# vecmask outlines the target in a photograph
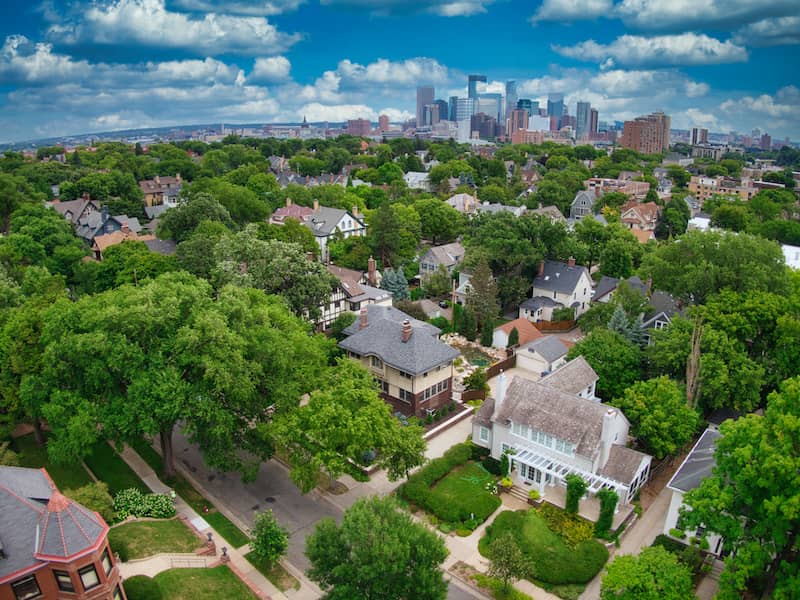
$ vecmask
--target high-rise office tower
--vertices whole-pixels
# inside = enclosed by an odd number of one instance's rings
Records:
[[[526,98],[517,100],[516,109],[522,109],[527,111],[529,117],[534,115],[533,106],[533,102],[529,99]],[[537,110],[535,114],[538,114],[538,107]]]
[[[505,103],[505,113],[507,117],[512,111],[517,108],[518,97],[516,81],[511,80],[506,82],[505,89],[506,100]]]
[[[556,130],[560,129],[562,119],[564,112],[564,107],[563,94],[549,94],[547,104],[547,113],[549,117],[557,117]]]
[[[478,83],[483,83],[484,85],[487,81],[487,77],[484,75],[474,74],[468,76],[468,98],[472,99],[477,101],[479,93],[483,90],[478,89]]]
[[[465,121],[469,121],[475,110],[475,104],[478,102],[474,99],[460,97],[456,99],[456,109],[455,120],[459,122]]]
[[[418,127],[422,127],[424,119],[424,109],[426,105],[431,105],[434,101],[435,91],[433,86],[419,86],[417,89],[416,118]]]
[[[591,118],[591,106],[589,102],[580,101],[577,103],[576,116],[576,135],[577,139],[585,139],[589,134]]]
[[[529,114],[527,110],[523,108],[517,108],[510,111],[508,117],[507,135],[513,135],[516,131],[528,129],[529,121]]]
[[[504,118],[504,114],[502,98],[502,94],[498,93],[484,93],[479,95],[476,109],[476,113],[482,112],[493,118],[498,122],[502,122]]]
[[[384,132],[389,130],[389,118],[386,114],[381,114],[379,117],[379,130],[380,132]]]
[[[438,106],[438,114],[439,120],[449,120],[449,107],[448,102],[441,99],[434,100],[434,104]]]
[[[704,144],[708,142],[708,129],[694,127],[696,128],[692,128],[690,141],[692,145],[697,145]]]
[[[457,121],[456,116],[456,108],[458,100],[458,96],[450,96],[448,104],[448,120],[453,121]]]
[[[590,111],[590,132],[589,130],[590,135],[598,133],[599,127],[599,114],[597,109],[592,108]]]

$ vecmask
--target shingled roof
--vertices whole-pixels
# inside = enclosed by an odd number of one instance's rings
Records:
[[[583,356],[578,356],[555,371],[540,380],[542,384],[568,394],[577,394],[598,381],[599,377]]]
[[[685,493],[700,486],[703,480],[710,475],[716,463],[715,456],[716,444],[721,435],[718,431],[711,429],[706,429],[668,484],[668,487]]]
[[[542,290],[555,291],[561,293],[573,293],[581,277],[585,273],[588,278],[589,273],[586,267],[578,265],[572,266],[564,262],[548,260],[544,261],[543,274],[534,278],[533,285],[535,294],[537,290]]]
[[[2,466],[0,470],[0,537],[4,558],[0,558],[0,584],[20,576],[27,569],[34,568],[41,562],[70,562],[81,555],[95,550],[106,536],[108,527],[100,516],[59,493],[44,469],[32,469]]]
[[[367,326],[362,328],[360,318],[343,331],[348,337],[339,343],[339,347],[362,356],[374,355],[390,366],[413,375],[417,375],[456,358],[460,355],[458,351],[438,339],[439,329],[427,323],[414,319],[396,308],[370,304],[367,308]],[[405,319],[409,321],[412,332],[408,340],[404,343],[402,331]]]
[[[643,461],[648,459],[648,455],[633,449],[617,444],[611,446],[608,460],[606,464],[598,473],[598,474],[620,482],[631,482],[634,478],[639,470]]]

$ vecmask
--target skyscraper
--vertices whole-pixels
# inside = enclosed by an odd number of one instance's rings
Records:
[[[625,121],[621,141],[623,147],[630,148],[644,154],[656,154],[669,149],[670,137],[670,127],[671,121],[670,117],[662,112],[658,112],[639,117],[632,121]]]
[[[418,127],[422,127],[424,119],[424,109],[426,105],[431,105],[434,101],[435,91],[433,86],[419,86],[417,89],[416,118]]]
[[[587,138],[589,133],[591,121],[591,106],[589,102],[580,101],[577,103],[576,116],[577,120],[576,125],[576,136],[578,140]]]
[[[518,95],[516,81],[511,80],[506,82],[505,89],[506,100],[505,105],[505,115],[508,116],[511,112],[517,108]]]
[[[548,116],[557,118],[555,130],[561,129],[560,128],[564,112],[564,107],[563,94],[549,94],[547,104],[547,112]]]
[[[517,100],[516,109],[523,109],[527,111],[529,117],[534,115],[533,106],[533,102],[529,99],[526,98]],[[538,105],[535,114],[538,115]]]
[[[482,112],[493,118],[498,122],[502,122],[504,117],[502,98],[502,94],[498,93],[484,93],[479,95],[479,96],[475,113]]]
[[[460,97],[456,99],[456,109],[455,120],[459,122],[465,121],[469,121],[475,110],[476,100],[471,98],[464,98]]]
[[[516,131],[528,129],[529,121],[529,114],[527,110],[523,108],[519,108],[513,109],[508,113],[508,122],[507,135],[513,135]]]
[[[379,117],[379,130],[380,132],[384,132],[389,130],[389,118],[386,114],[381,114]]]
[[[697,145],[704,144],[708,142],[708,129],[694,127],[691,131],[691,136],[690,140],[692,145]]]
[[[468,98],[472,99],[477,101],[479,93],[478,82],[486,84],[488,78],[484,75],[473,74],[468,76]]]
[[[450,96],[448,104],[448,120],[452,121],[456,121],[456,108],[458,100],[458,96]]]
[[[449,107],[448,102],[441,99],[434,100],[434,104],[438,106],[438,120],[449,120]]]
[[[598,133],[599,127],[599,114],[597,109],[591,107],[590,114],[590,126],[589,131],[590,135]]]

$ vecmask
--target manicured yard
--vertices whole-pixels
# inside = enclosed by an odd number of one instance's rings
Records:
[[[456,468],[443,478],[433,487],[431,495],[432,506],[440,509],[433,511],[443,520],[450,521],[447,515],[456,514],[461,515],[464,520],[469,519],[471,514],[474,514],[474,519],[481,523],[500,506],[501,502],[499,498],[485,489],[486,484],[496,479],[479,463],[469,462]]]
[[[58,488],[62,491],[69,489],[75,489],[91,483],[93,480],[82,464],[62,465],[51,463],[48,457],[46,446],[38,446],[32,433],[15,439],[13,445],[15,451],[19,453],[20,466],[34,468],[46,467],[48,473]]]
[[[151,493],[147,486],[119,455],[114,448],[105,441],[101,441],[94,445],[90,454],[86,457],[85,462],[97,478],[105,482],[109,488],[109,493],[113,496],[120,491],[129,488],[136,488],[145,493]]]
[[[238,548],[250,542],[248,536],[222,514],[183,477],[179,473],[174,479],[167,479],[163,477],[163,462],[160,454],[144,439],[134,442],[131,446],[165,483],[174,489],[176,493],[200,515],[229,543],[234,547]]]
[[[577,597],[578,588],[574,584],[586,584],[601,570],[608,559],[608,552],[605,546],[593,539],[583,541],[572,547],[559,535],[549,528],[546,521],[534,510],[526,511],[508,511],[501,513],[487,529],[486,534],[479,542],[479,550],[485,557],[492,541],[510,531],[529,561],[529,569],[528,578],[563,597]],[[559,589],[566,585],[568,589]]]
[[[294,577],[281,565],[277,562],[271,565],[251,552],[244,556],[251,564],[282,592],[292,589],[300,589],[300,582]]]
[[[202,545],[202,541],[178,519],[170,520],[144,521],[128,523],[115,527],[110,530],[108,538],[112,549],[118,553],[122,561],[147,557],[161,552],[184,553],[191,553]]]
[[[158,574],[152,580],[145,576],[137,576],[129,578],[123,583],[129,600],[220,600],[258,600],[255,595],[225,564],[214,568],[182,569],[171,569]],[[156,589],[152,583],[158,584]]]

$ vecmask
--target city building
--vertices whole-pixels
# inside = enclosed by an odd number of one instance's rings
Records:
[[[383,114],[379,116],[379,130],[381,133],[385,132],[389,130],[389,117]]]
[[[670,117],[659,111],[624,123],[622,136],[620,141],[622,146],[644,154],[657,154],[669,149],[670,139]]]
[[[597,134],[599,129],[598,124],[599,126],[598,120],[599,114],[597,109],[591,108],[590,111],[590,121],[589,130],[590,136]]]
[[[487,78],[485,75],[473,74],[468,76],[468,98],[478,101],[477,100],[481,91],[482,91],[479,87],[479,83],[486,84]]]
[[[768,133],[763,133],[760,138],[760,146],[761,150],[766,151],[770,151],[772,148],[772,144],[771,137]]]
[[[505,89],[505,116],[509,115],[511,111],[517,108],[518,97],[516,81],[511,80],[506,82]]]
[[[448,103],[448,120],[453,121],[457,121],[456,114],[456,109],[458,101],[458,96],[450,96]]]
[[[496,138],[498,133],[498,124],[496,118],[481,112],[479,112],[471,118],[471,131],[474,137],[475,133],[479,139],[488,140]]]
[[[517,101],[516,108],[519,109],[526,110],[529,117],[533,116],[534,114],[538,115],[538,102],[534,103],[533,101],[529,99],[520,99]],[[534,111],[534,104],[537,106]]]
[[[371,122],[367,119],[355,119],[353,120],[348,120],[346,130],[349,135],[360,137],[368,137],[371,132]]]
[[[460,354],[457,350],[439,340],[440,330],[429,323],[417,320],[393,307],[372,304],[361,308],[357,320],[343,331],[347,337],[338,344],[350,358],[358,361],[371,373],[378,383],[382,398],[396,410],[408,416],[424,417],[451,402],[452,394],[453,362]]]
[[[498,93],[486,93],[479,95],[476,113],[482,112],[494,118],[498,122],[502,122],[504,115],[502,95]]]
[[[478,99],[458,97],[456,101],[455,121],[460,122],[466,121],[469,122],[475,110],[475,106]]]
[[[645,198],[650,188],[650,183],[641,181],[634,181],[628,178],[624,179],[621,176],[617,179],[603,178],[591,178],[584,181],[584,186],[586,190],[593,192],[596,198],[610,192],[617,192],[625,194],[629,199],[641,200]]]
[[[546,487],[565,486],[567,474],[578,474],[587,484],[587,492],[594,494],[604,488],[616,490],[621,504],[630,504],[641,486],[648,480],[651,456],[626,447],[631,423],[620,410],[600,403],[593,393],[598,377],[583,357],[577,357],[537,382],[514,376],[508,384],[504,373],[500,374],[494,397],[487,398],[473,419],[472,443],[489,449],[492,457],[499,460],[506,453],[511,463],[511,476],[514,484],[537,490],[541,496],[547,496]]]
[[[507,134],[512,136],[516,131],[528,129],[529,121],[529,112],[525,109],[516,108],[510,111],[508,117]]]
[[[549,94],[547,102],[547,115],[550,117],[556,117],[555,127],[551,126],[551,130],[559,130],[561,126],[561,121],[564,114],[564,105],[563,94]]]
[[[576,136],[578,140],[588,138],[591,131],[591,106],[589,102],[580,101],[577,103],[576,116]]]
[[[109,528],[101,516],[61,494],[45,470],[4,466],[0,466],[0,562],[0,598],[11,600],[39,599],[44,600],[87,599],[126,600],[120,577],[119,568],[107,541]]]
[[[519,130],[511,134],[511,143],[514,144],[536,144],[534,145],[542,144],[544,140],[544,132],[539,130]]]
[[[435,91],[433,86],[417,86],[416,101],[416,117],[417,127],[421,127],[424,120],[424,107],[433,103],[435,98]]]
[[[751,184],[749,180],[742,180],[721,176],[716,177],[700,176],[691,176],[688,186],[689,193],[701,203],[715,195],[728,196],[735,196],[744,201],[748,201],[758,192],[758,188]]]
[[[693,145],[699,145],[708,143],[708,129],[695,127],[691,129],[690,144]]]

